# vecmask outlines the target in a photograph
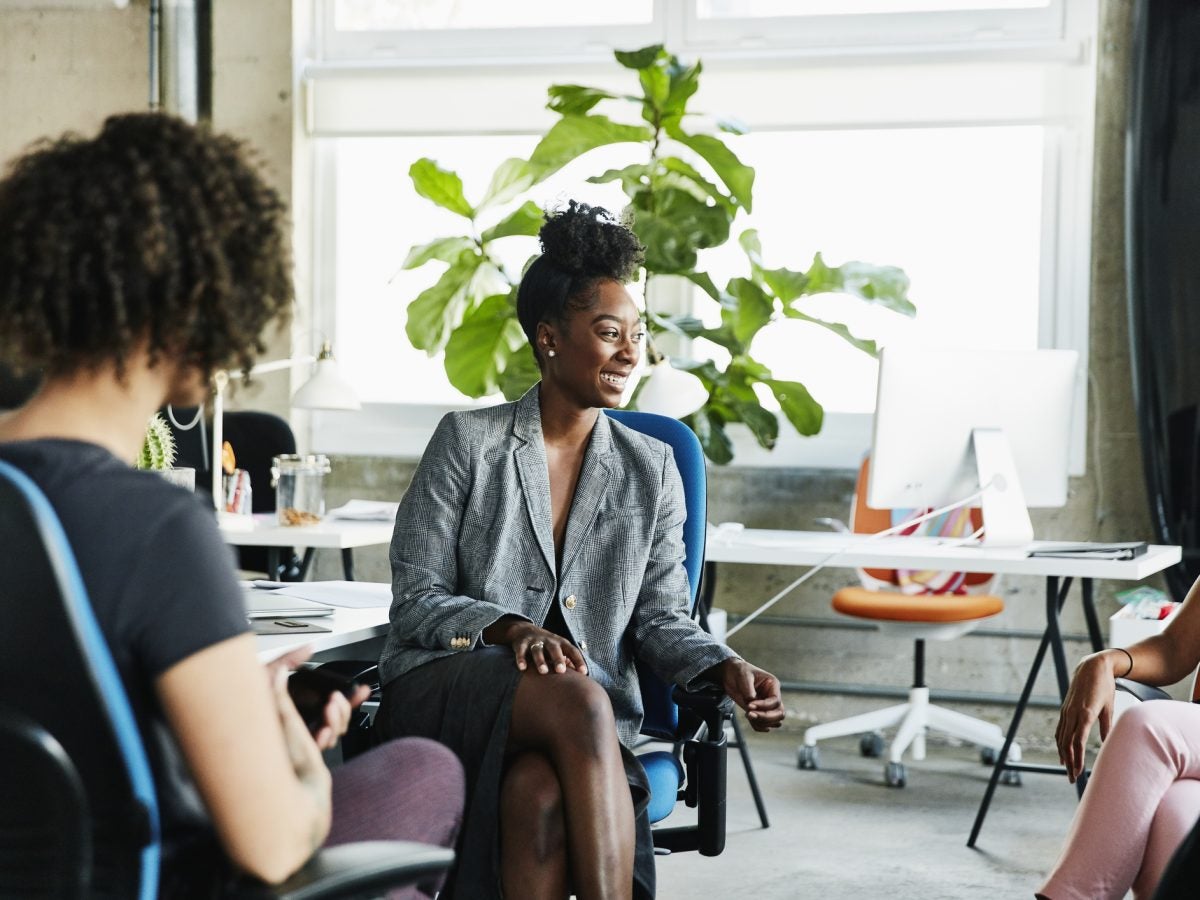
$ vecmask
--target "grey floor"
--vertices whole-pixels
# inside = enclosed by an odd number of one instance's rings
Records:
[[[1057,776],[1025,774],[1022,787],[999,787],[975,850],[965,846],[989,774],[974,748],[930,740],[926,760],[908,764],[908,785],[900,790],[883,785],[883,761],[859,756],[857,737],[821,742],[819,771],[799,771],[795,765],[801,727],[767,736],[748,735],[754,765],[772,824],[765,831],[759,824],[742,767],[734,752],[729,756],[728,843],[723,855],[711,859],[688,853],[658,858],[659,898],[820,898],[824,900],[879,898],[902,900],[909,898],[1031,898],[1041,878],[1055,859],[1076,803],[1073,788]],[[1026,750],[1025,761],[1056,762],[1046,748]]]

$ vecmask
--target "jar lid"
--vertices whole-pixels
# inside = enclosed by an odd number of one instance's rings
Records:
[[[273,457],[272,472],[273,477],[278,477],[280,472],[286,472],[310,474],[328,474],[331,470],[328,457],[323,454],[284,454]]]

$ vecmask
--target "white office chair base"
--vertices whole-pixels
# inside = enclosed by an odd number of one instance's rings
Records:
[[[894,786],[903,786],[905,778],[902,762],[903,755],[911,747],[913,760],[925,759],[925,738],[927,730],[931,728],[977,745],[985,751],[991,751],[994,757],[1003,747],[1005,735],[999,726],[930,703],[928,687],[910,688],[909,702],[812,727],[806,730],[799,756],[799,768],[817,768],[816,744],[819,740],[856,734],[866,734],[897,726],[897,730],[888,752],[888,764],[885,770],[886,781]],[[1010,748],[1008,758],[1011,763],[1021,760],[1020,746],[1014,743]]]

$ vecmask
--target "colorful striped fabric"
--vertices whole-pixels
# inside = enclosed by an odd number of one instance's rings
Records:
[[[967,573],[951,571],[896,569],[897,583],[901,592],[912,595],[966,594],[965,579]],[[969,508],[961,507],[936,517],[915,523],[899,532],[907,536],[966,537],[974,531]],[[894,509],[891,515],[892,527],[899,526],[931,510]]]

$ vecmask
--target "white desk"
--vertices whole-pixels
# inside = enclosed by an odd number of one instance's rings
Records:
[[[371,608],[336,608],[332,616],[316,618],[313,623],[331,628],[331,632],[285,634],[279,635],[260,635],[255,638],[259,660],[267,662],[288,651],[311,645],[315,654],[324,654],[342,649],[357,643],[379,639],[386,636],[389,626],[389,607]]]
[[[277,571],[279,548],[300,546],[306,548],[303,572],[307,572],[313,550],[320,548],[341,549],[346,580],[354,580],[352,550],[358,547],[390,544],[394,525],[391,521],[367,521],[326,518],[317,524],[301,526],[283,526],[278,524],[275,513],[260,513],[249,517],[252,526],[246,529],[241,522],[236,527],[220,522],[220,531],[225,542],[235,546],[262,546],[268,548],[271,571]]]
[[[715,563],[729,563],[845,567],[933,569],[983,573],[1032,575],[1046,577],[1046,626],[968,840],[968,846],[974,846],[1001,773],[1007,769],[1045,773],[1064,773],[1061,767],[1011,763],[1006,760],[1048,648],[1052,653],[1060,695],[1065,698],[1070,679],[1061,634],[1059,617],[1074,578],[1080,578],[1082,605],[1094,651],[1105,645],[1092,598],[1094,578],[1137,581],[1181,562],[1180,546],[1151,545],[1143,555],[1130,560],[1076,559],[1026,556],[1027,547],[991,549],[976,545],[957,545],[945,539],[930,537],[895,537],[875,538],[870,535],[799,531],[710,529],[707,538],[703,605],[709,610],[715,587]],[[1036,542],[1028,546],[1051,550],[1055,542]],[[1081,794],[1086,777],[1076,783]]]

